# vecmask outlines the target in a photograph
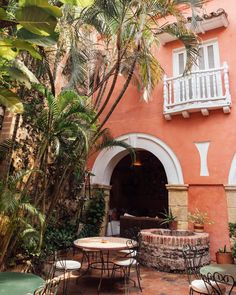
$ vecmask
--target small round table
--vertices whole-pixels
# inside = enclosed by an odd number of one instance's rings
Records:
[[[88,269],[97,269],[101,271],[100,279],[99,284],[97,289],[98,293],[100,289],[103,277],[104,272],[108,270],[108,277],[109,275],[109,271],[112,270],[114,265],[112,261],[110,261],[109,256],[109,251],[117,251],[129,249],[132,249],[131,244],[133,247],[136,243],[135,240],[134,242],[129,244],[130,239],[117,237],[91,237],[87,238],[83,238],[75,240],[74,243],[75,246],[81,249],[96,250],[100,251],[101,255],[101,262],[94,262],[89,264],[87,270],[84,272],[87,273]]]
[[[228,274],[234,277],[235,283],[236,281],[236,265],[234,264],[209,264],[211,265],[207,265],[200,268],[200,273],[203,275],[207,275],[209,273],[214,274],[212,273],[217,272],[223,274],[223,275]]]
[[[27,293],[31,293],[33,294],[36,289],[45,284],[45,281],[40,277],[30,273],[10,272],[1,272],[0,275],[0,295],[26,295]]]
[[[84,238],[78,239],[74,241],[74,245],[79,248],[84,249],[106,251],[106,250],[111,251],[117,251],[127,249],[130,247],[126,244],[129,239],[125,238],[115,237],[90,237],[88,238]]]

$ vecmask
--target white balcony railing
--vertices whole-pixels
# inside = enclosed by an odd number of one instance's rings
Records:
[[[170,120],[172,115],[181,114],[186,118],[189,118],[189,113],[194,112],[201,111],[204,116],[209,115],[209,110],[222,108],[225,113],[230,113],[231,99],[229,88],[228,67],[227,63],[224,63],[222,67],[206,70],[193,71],[188,75],[182,75],[170,78],[164,77],[164,115],[167,120]]]

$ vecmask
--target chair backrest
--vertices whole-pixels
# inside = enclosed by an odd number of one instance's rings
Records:
[[[235,282],[234,278],[230,275],[226,274],[222,274],[218,272],[214,272],[216,273],[209,273],[206,275],[201,275],[201,277],[205,284],[208,294],[213,295],[225,295],[226,293],[226,288],[227,290],[227,295],[231,294],[232,291],[235,284]]]
[[[52,255],[48,255],[45,261],[45,265],[43,273],[43,278],[46,280],[44,281],[48,281],[54,278],[55,272],[55,257],[54,252]]]
[[[57,294],[60,281],[60,280],[59,276],[58,278],[54,278],[48,281],[44,286],[40,287],[34,291],[34,295],[55,295]]]
[[[202,266],[201,261],[202,261],[203,251],[199,250],[196,246],[185,245],[182,251],[184,260],[185,268],[186,272],[188,276],[189,284],[194,279],[200,279],[200,267]]]
[[[65,269],[66,271],[67,267],[67,261],[65,260],[69,259],[70,250],[72,249],[68,248],[66,249],[61,250],[63,251],[55,251],[54,253],[54,257],[55,265],[56,263],[58,267],[59,266],[60,269]],[[72,253],[71,254],[72,256]]]
[[[130,251],[129,252],[126,256],[133,259],[133,263],[134,262],[135,262],[134,260],[139,261],[139,241],[136,241],[132,239],[128,239],[126,243],[127,247]]]
[[[127,229],[125,232],[125,237],[131,240],[136,240],[134,241],[139,242],[140,236],[140,228],[138,227],[134,227]]]

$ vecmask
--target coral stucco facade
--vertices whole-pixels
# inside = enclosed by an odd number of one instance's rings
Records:
[[[218,27],[209,29],[199,35],[203,42],[217,42],[219,56],[220,68],[226,62],[229,68],[229,89],[231,96],[231,105],[225,113],[223,108],[197,108],[198,101],[194,112],[188,112],[188,105],[185,109],[185,113],[172,114],[168,121],[163,114],[164,97],[163,82],[160,82],[153,92],[151,101],[147,103],[142,101],[141,94],[135,86],[131,85],[107,124],[115,138],[123,138],[135,148],[147,150],[155,155],[163,164],[167,177],[167,184],[169,205],[178,216],[180,227],[185,228],[189,226],[187,220],[187,212],[197,208],[208,213],[214,224],[205,226],[205,230],[210,233],[212,259],[216,250],[225,245],[229,246],[228,221],[236,222],[236,164],[233,160],[236,153],[236,132],[235,128],[236,116],[236,89],[235,85],[236,77],[236,23],[235,0],[213,0],[207,2],[204,9],[204,14],[209,15],[221,8],[225,11],[225,20],[219,21],[219,17],[213,16],[209,19],[218,21]],[[90,167],[94,173],[93,182],[102,185],[110,185],[111,175],[117,164],[124,156],[122,150],[116,149],[102,152],[90,161]],[[173,40],[160,45],[159,51],[155,53],[165,71],[167,77],[174,77],[174,53],[183,47],[181,43]],[[203,78],[205,82],[199,82],[198,87],[205,87],[208,78]],[[227,86],[223,80],[223,90]],[[210,51],[208,51],[208,59],[210,59]],[[119,82],[122,86],[122,76]],[[190,95],[194,97],[194,90]],[[215,88],[211,83],[209,87]]]

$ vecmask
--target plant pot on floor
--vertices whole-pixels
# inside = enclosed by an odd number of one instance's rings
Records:
[[[234,260],[233,256],[231,252],[216,252],[216,260],[217,264],[234,264]]]

